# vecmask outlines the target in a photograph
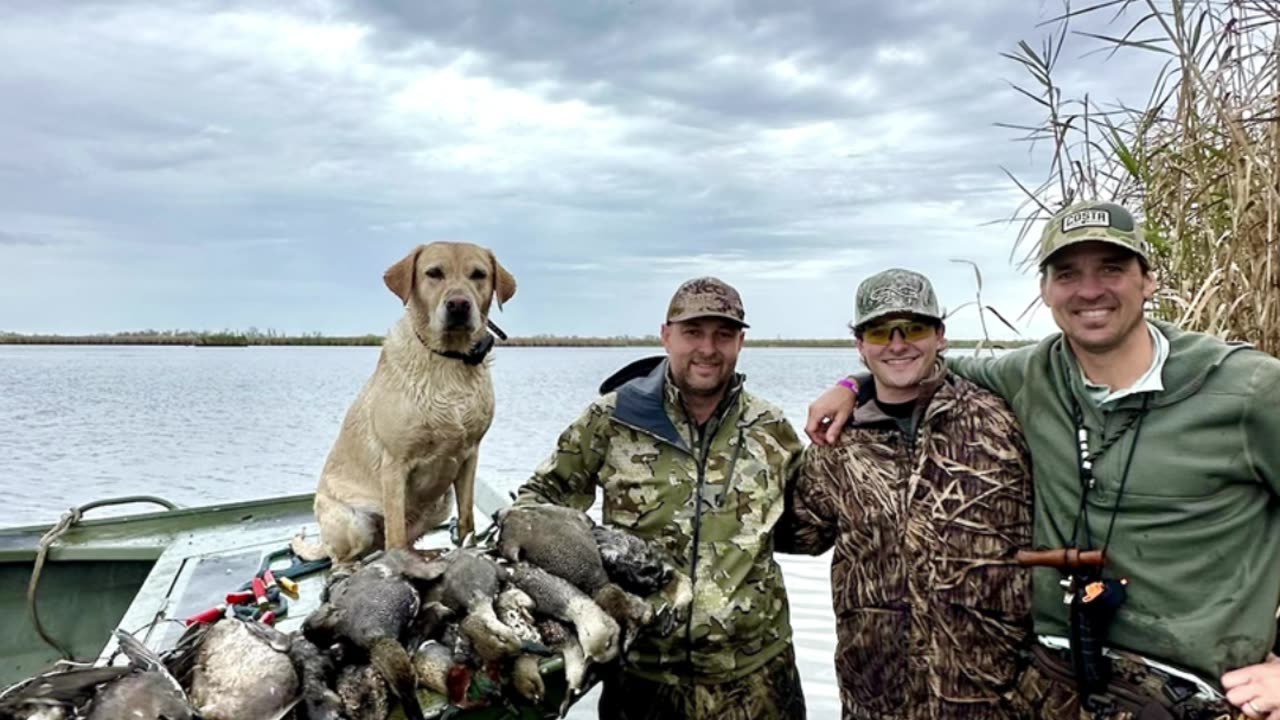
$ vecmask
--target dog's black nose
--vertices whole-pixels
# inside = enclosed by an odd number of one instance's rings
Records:
[[[446,311],[452,316],[469,314],[471,308],[471,304],[469,300],[465,298],[456,297],[450,298],[446,301]]]

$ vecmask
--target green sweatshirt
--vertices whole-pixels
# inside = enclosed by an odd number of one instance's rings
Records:
[[[1093,466],[1098,486],[1088,494],[1088,529],[1095,548],[1102,545],[1131,448],[1133,457],[1108,550],[1107,574],[1129,578],[1128,596],[1109,632],[1108,644],[1190,670],[1216,686],[1222,672],[1262,661],[1273,644],[1280,593],[1280,360],[1256,350],[1157,322],[1156,327],[1171,343],[1162,377],[1165,390],[1153,394],[1134,449],[1135,428],[1129,429]],[[1068,545],[1081,500],[1075,425],[1070,393],[1078,399],[1094,453],[1142,407],[1142,395],[1129,396],[1102,411],[1088,399],[1077,364],[1060,335],[997,358],[950,358],[951,370],[1005,397],[1022,424],[1032,457],[1035,488],[1035,548],[1054,548]],[[1034,574],[1034,623],[1037,634],[1069,636],[1068,613],[1056,568],[1038,568]]]

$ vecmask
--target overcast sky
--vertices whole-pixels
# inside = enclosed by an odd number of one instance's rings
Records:
[[[472,241],[491,248],[519,281],[518,293],[495,320],[511,334],[643,335],[656,332],[672,290],[685,278],[713,273],[741,289],[754,337],[846,337],[856,283],[890,265],[918,269],[932,277],[944,305],[955,306],[974,298],[973,270],[951,258],[976,261],[986,277],[985,298],[1012,319],[1035,297],[1035,278],[1010,265],[1014,227],[984,224],[1008,216],[1021,198],[1000,165],[1033,182],[1044,176],[1043,160],[994,122],[1036,121],[1034,105],[1008,86],[1027,79],[1002,53],[1024,38],[1038,46],[1057,0],[875,0],[658,2],[654,0],[311,2],[65,2],[9,4],[0,35],[0,331],[68,333],[155,329],[273,328],[283,332],[382,333],[402,311],[380,275],[416,244],[441,239]],[[1130,62],[1079,57],[1090,45],[1063,60],[1068,94],[1087,90],[1102,101],[1150,83]],[[949,322],[952,337],[975,337],[977,315],[964,309]],[[1019,330],[1037,337],[1053,328],[1043,309]]]

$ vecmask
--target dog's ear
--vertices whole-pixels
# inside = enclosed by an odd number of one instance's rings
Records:
[[[489,256],[493,268],[494,288],[499,308],[516,293],[516,281],[513,275],[500,264],[491,250]]]
[[[384,274],[384,282],[389,289],[407,305],[416,281],[416,263],[423,246],[418,246],[405,257],[390,267]]]

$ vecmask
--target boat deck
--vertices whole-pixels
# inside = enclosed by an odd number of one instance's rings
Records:
[[[102,627],[122,627],[158,651],[172,647],[184,629],[183,619],[216,606],[259,572],[265,557],[282,554],[271,566],[276,572],[289,566],[288,542],[299,530],[314,538],[318,532],[312,513],[312,494],[260,502],[235,503],[134,516],[85,520],[69,529],[52,548],[39,595],[41,617],[50,634],[88,660],[95,652],[101,661],[115,652],[115,640],[99,633]],[[798,657],[811,717],[838,717],[839,703],[833,676],[834,629],[828,581],[829,559],[780,556],[789,591]],[[0,599],[11,609],[25,604],[26,585],[37,544],[46,527],[9,529],[0,534]],[[57,653],[41,644],[29,622],[21,622],[15,647],[44,650],[7,653],[0,675],[10,681],[35,674],[58,658]],[[297,630],[307,615],[318,606],[326,574],[319,572],[298,579],[299,593],[275,625],[285,632]],[[136,583],[145,576],[132,600],[84,604],[82,594],[96,592],[111,598],[104,585]],[[494,509],[506,503],[504,499],[485,495],[478,488],[476,522],[483,531]],[[590,693],[572,708],[570,718],[595,718],[596,692]],[[447,530],[440,529],[420,540],[418,547],[443,547],[451,544]],[[112,575],[101,575],[104,567],[112,567]]]

